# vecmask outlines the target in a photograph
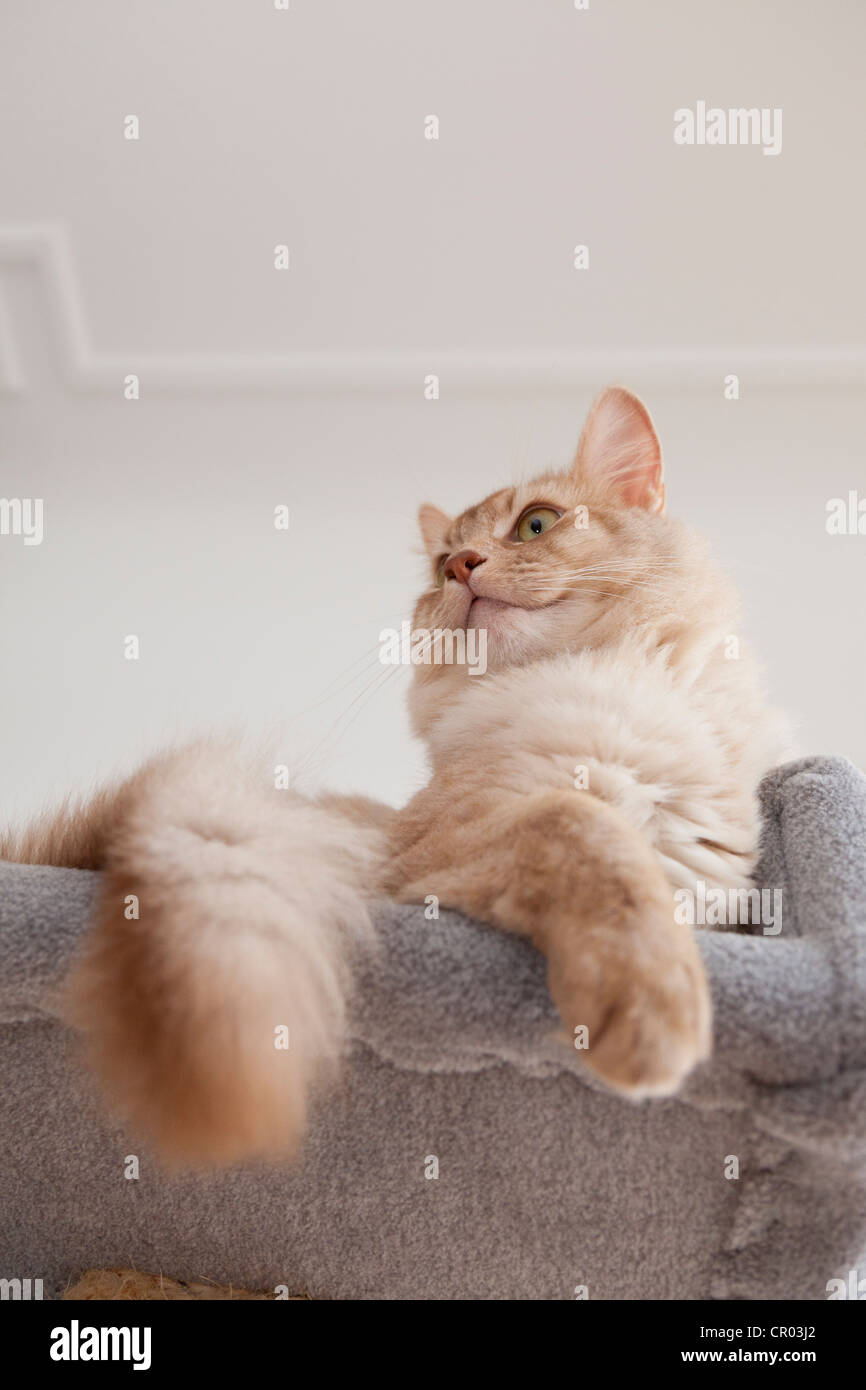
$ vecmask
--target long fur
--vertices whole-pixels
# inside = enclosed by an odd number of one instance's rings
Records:
[[[155,759],[116,792],[100,794],[93,814],[66,812],[37,826],[16,845],[6,842],[6,855],[37,852],[42,862],[69,863],[85,845],[88,864],[104,869],[97,914],[69,986],[69,1018],[85,1035],[92,1066],[134,1131],[148,1136],[168,1165],[228,1164],[251,1156],[276,1158],[293,1154],[304,1130],[310,1089],[335,1064],[342,1047],[353,950],[371,932],[364,890],[378,870],[382,839],[374,827],[364,829],[346,814],[259,784],[227,746],[204,744]]]
[[[226,749],[212,743],[160,758],[80,811],[68,806],[0,847],[3,857],[103,869],[99,909],[70,988],[70,1015],[86,1036],[95,1069],[128,1117],[169,1162],[188,1165],[294,1153],[304,1132],[309,1096],[342,1050],[353,950],[370,932],[367,902],[383,891],[402,901],[438,900],[532,939],[547,957],[551,992],[567,1029],[588,1029],[587,1062],[607,1084],[633,1097],[674,1091],[710,1047],[709,992],[692,931],[674,921],[672,894],[678,888],[747,885],[758,842],[757,781],[792,749],[785,722],[766,706],[754,662],[738,638],[737,598],[694,532],[665,516],[660,446],[647,410],[631,393],[613,387],[594,403],[572,468],[496,493],[454,519],[428,505],[418,516],[431,563],[431,581],[415,608],[415,628],[486,628],[490,668],[481,679],[454,665],[417,665],[410,706],[414,727],[429,747],[431,780],[399,813],[358,797],[310,801],[260,785]],[[530,504],[561,513],[549,532],[523,543],[516,522]],[[460,550],[473,552],[472,568],[442,564]],[[585,509],[590,524],[579,531],[570,519]],[[289,1049],[274,1045],[287,1027]]]

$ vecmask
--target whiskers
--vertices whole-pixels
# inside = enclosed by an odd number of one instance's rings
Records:
[[[630,591],[638,589],[661,596],[669,591],[665,581],[677,568],[675,562],[658,559],[647,561],[610,558],[605,561],[558,573],[548,581],[528,581],[521,584],[521,591],[536,597],[562,594],[563,589],[613,598],[623,597]],[[597,587],[605,584],[617,586],[613,588]]]
[[[331,758],[348,731],[372,701],[376,700],[399,672],[412,669],[404,663],[383,663],[381,656],[381,645],[377,643],[375,649],[369,648],[330,682],[319,700],[294,715],[288,723],[295,724],[303,716],[316,710],[329,701],[361,684],[321,737],[293,763],[293,781],[312,778],[319,773]],[[412,647],[415,661],[422,664],[437,640],[435,630],[424,634],[423,640],[414,640]]]
[[[379,702],[386,687],[391,691],[400,671],[411,673],[413,665],[439,661],[435,649],[439,628],[413,630],[410,664],[404,660],[383,662],[380,641],[366,649],[328,683],[314,702],[293,714],[287,725],[297,731],[298,722],[334,701],[340,701],[337,713],[329,725],[310,742],[293,764],[292,780],[313,781],[332,760],[349,731],[375,700]],[[537,611],[570,593],[617,600],[636,592],[663,597],[671,592],[669,581],[678,568],[674,561],[662,558],[634,559],[611,557],[597,562],[568,568],[555,574],[514,579],[515,597],[518,601],[521,594],[537,603]],[[399,618],[395,630],[401,628]],[[500,640],[508,641],[507,633]]]

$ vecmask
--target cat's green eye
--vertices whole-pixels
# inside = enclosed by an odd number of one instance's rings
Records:
[[[522,541],[531,540],[549,529],[560,519],[560,513],[551,508],[543,507],[534,507],[524,513],[517,524],[516,533],[518,539]]]
[[[440,557],[437,563],[435,578],[435,583],[437,587],[443,587],[445,580],[445,567],[449,558],[448,553]]]

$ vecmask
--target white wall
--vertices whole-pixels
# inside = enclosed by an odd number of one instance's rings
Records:
[[[866,536],[827,536],[825,502],[856,488],[866,498],[861,57],[866,13],[857,3],[600,3],[581,14],[570,3],[293,0],[288,14],[259,3],[81,0],[73,7],[36,0],[6,7],[0,22],[0,101],[12,136],[0,151],[0,495],[45,498],[44,544],[0,536],[3,746],[0,815],[20,813],[136,758],[163,739],[234,720],[317,779],[402,799],[423,774],[402,715],[403,670],[370,689],[379,630],[408,614],[420,571],[413,516],[424,497],[457,509],[516,475],[569,457],[591,394],[609,379],[623,379],[648,397],[666,448],[670,509],[706,529],[744,589],[748,632],[763,648],[772,693],[800,718],[803,748],[866,759],[862,617]],[[754,148],[677,148],[672,139],[673,109],[697,102],[783,108],[783,150],[775,159]],[[292,509],[290,534],[275,533],[270,515],[280,501]],[[142,639],[141,661],[123,660],[122,638],[132,631]],[[425,373],[441,375],[441,400],[423,400]],[[290,245],[291,270],[273,270],[275,243]],[[141,400],[123,401],[123,377],[140,375]],[[725,373],[740,374],[741,399],[723,400]],[[575,243],[590,245],[590,270],[572,269]],[[441,119],[439,142],[423,139],[425,115]],[[122,138],[126,115],[139,115],[141,139]]]

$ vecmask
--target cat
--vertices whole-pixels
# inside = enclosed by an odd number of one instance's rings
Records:
[[[193,1166],[292,1156],[302,1143],[311,1095],[340,1060],[356,949],[376,949],[369,908],[378,897],[416,904],[428,898],[531,941],[547,958],[549,987],[568,1040],[583,1030],[585,1063],[604,1085],[630,1098],[672,1094],[711,1050],[711,1002],[694,932],[675,919],[673,892],[704,883],[727,890],[748,885],[760,839],[756,789],[763,774],[793,753],[786,720],[766,706],[755,664],[737,637],[737,598],[694,531],[666,516],[660,443],[646,406],[624,387],[610,387],[592,405],[571,467],[495,493],[454,519],[427,503],[418,512],[430,578],[413,614],[415,629],[486,630],[487,671],[480,677],[459,663],[416,664],[410,698],[412,725],[429,750],[430,782],[400,811],[361,797],[322,796],[314,800],[263,787],[224,745],[208,742],[162,755],[79,810],[66,808],[0,844],[2,857],[103,870],[98,910],[69,984],[69,1018],[86,1036],[94,1069],[135,1130],[147,1136],[167,1165]],[[289,1028],[288,1051],[273,1045],[282,1026]],[[130,894],[139,902],[139,919],[127,920]]]

